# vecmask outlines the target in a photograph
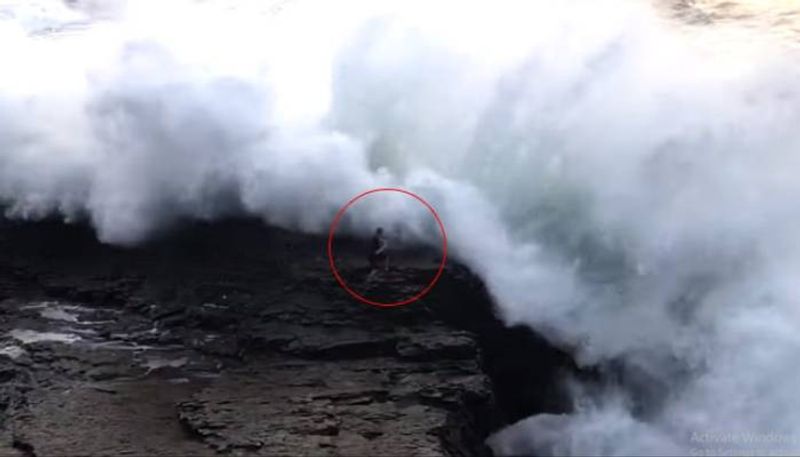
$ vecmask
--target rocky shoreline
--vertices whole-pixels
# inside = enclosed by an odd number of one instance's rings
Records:
[[[422,301],[397,309],[377,309],[354,301],[336,283],[329,270],[322,237],[300,235],[265,227],[257,221],[234,220],[182,227],[134,249],[99,244],[88,227],[53,222],[21,223],[4,221],[0,229],[0,403],[2,410],[1,455],[284,455],[490,455],[484,441],[491,432],[535,412],[563,412],[569,407],[558,387],[563,376],[576,371],[570,358],[525,328],[506,329],[493,315],[490,301],[479,280],[451,261],[437,287]],[[424,253],[405,253],[381,284],[392,295],[411,294],[437,267]],[[358,242],[344,243],[337,249],[354,265],[347,273],[357,278]]]

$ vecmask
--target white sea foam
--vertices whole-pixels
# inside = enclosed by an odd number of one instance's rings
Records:
[[[800,400],[794,387],[800,373],[794,360],[800,348],[797,276],[800,272],[799,153],[798,55],[752,29],[714,38],[714,26],[690,30],[670,22],[646,2],[617,1],[441,2],[292,1],[288,2],[79,1],[75,8],[41,0],[44,10],[6,3],[0,9],[0,193],[12,216],[34,218],[57,212],[68,219],[89,218],[103,241],[134,244],[177,217],[207,219],[242,212],[291,229],[322,233],[339,207],[357,193],[374,186],[403,186],[421,194],[438,209],[448,229],[452,252],[483,277],[509,323],[528,323],[556,343],[572,348],[580,365],[617,363],[625,375],[607,391],[575,388],[573,415],[531,417],[490,440],[503,453],[640,454],[690,453],[692,433],[800,433]],[[366,234],[379,223],[436,246],[437,228],[413,202],[398,196],[356,205],[341,229]]]

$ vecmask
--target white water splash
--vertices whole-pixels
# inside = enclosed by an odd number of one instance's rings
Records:
[[[31,14],[19,6],[0,9],[0,58],[5,64],[0,77],[0,195],[16,218],[59,213],[70,219],[89,217],[105,242],[134,243],[173,220],[249,213],[286,228],[323,232],[337,208],[358,192],[380,185],[405,186],[425,196],[441,213],[449,232],[452,251],[484,278],[508,323],[525,323],[574,351],[580,364],[602,366],[614,360],[623,372],[620,383],[603,392],[576,388],[574,415],[530,417],[493,438],[494,449],[506,453],[602,454],[687,453],[701,446],[691,438],[711,433],[800,434],[800,402],[793,383],[800,375],[793,361],[800,348],[796,277],[800,270],[798,157],[800,113],[796,52],[754,32],[727,29],[721,41],[713,29],[688,31],[662,18],[647,3],[626,1],[436,2],[295,1],[279,6],[245,2],[114,2],[107,12],[99,1],[75,11],[55,2]],[[365,234],[385,219],[434,244],[435,233],[400,201],[364,208],[345,229]]]

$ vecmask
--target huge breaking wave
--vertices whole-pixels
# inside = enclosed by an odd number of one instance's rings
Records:
[[[103,241],[131,245],[179,219],[249,213],[286,228],[323,232],[338,207],[361,190],[382,185],[402,186],[423,194],[439,211],[447,224],[453,252],[483,277],[508,323],[526,323],[574,352],[580,365],[603,366],[613,362],[624,375],[600,390],[573,383],[575,412],[566,416],[538,415],[515,424],[489,440],[498,453],[587,454],[671,454],[692,452],[715,436],[781,436],[762,451],[796,453],[800,443],[800,398],[796,393],[800,347],[800,269],[799,92],[796,53],[754,33],[716,35],[713,29],[688,31],[664,18],[655,4],[624,1],[437,2],[207,1],[0,1],[0,196],[11,217],[36,218],[57,214],[69,220],[89,218]],[[377,223],[387,223],[432,243],[436,232],[401,202],[364,208],[347,227],[363,234]],[[728,448],[748,444],[726,440]]]

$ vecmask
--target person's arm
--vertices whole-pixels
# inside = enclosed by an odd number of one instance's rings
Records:
[[[376,250],[376,254],[382,254],[387,249],[388,245],[388,244],[385,238],[380,238],[380,245],[378,249]]]

